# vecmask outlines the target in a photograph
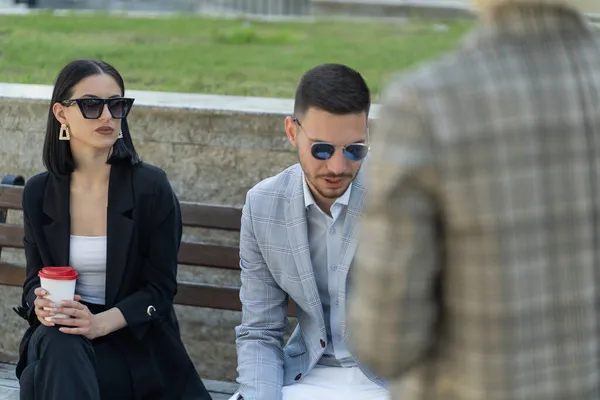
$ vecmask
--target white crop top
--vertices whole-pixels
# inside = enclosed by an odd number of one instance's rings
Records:
[[[70,265],[76,270],[79,275],[77,279],[75,293],[81,296],[81,300],[93,304],[105,305],[106,273],[107,243],[107,236],[79,236],[71,235],[70,240]]]

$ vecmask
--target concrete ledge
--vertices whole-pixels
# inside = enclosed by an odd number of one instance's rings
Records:
[[[311,23],[322,19],[355,21],[359,22],[375,18],[394,21],[398,20],[405,21],[412,18],[447,19],[463,18],[472,19],[477,15],[469,6],[469,0],[328,0],[312,0],[310,15],[262,15],[233,12],[208,11],[201,9],[196,14],[219,18],[244,18],[252,20],[276,22],[298,22]],[[135,18],[167,18],[178,15],[178,12],[161,11],[109,10],[104,12],[114,15]],[[41,11],[29,8],[22,4],[8,7],[0,3],[0,15],[27,15]],[[53,15],[64,16],[75,14],[87,15],[97,13],[99,10],[63,9],[50,10]],[[600,24],[600,9],[587,13],[590,20],[596,24]]]
[[[393,0],[313,0],[312,5],[312,14],[320,16],[341,15],[349,17],[356,17],[358,16],[376,18],[422,18],[441,19],[474,18],[475,14],[466,6],[464,1],[427,1],[409,0],[405,1]]]
[[[127,90],[126,96],[135,97],[135,106],[169,108],[222,112],[277,115],[290,115],[293,111],[293,100],[287,99],[213,95],[133,90]],[[12,98],[26,100],[41,100],[50,101],[53,89],[52,85],[18,84],[0,83],[0,98]]]
[[[471,6],[471,0],[312,0],[312,14],[320,17],[331,16],[383,18],[391,19],[396,18],[406,19],[413,18],[442,19],[476,19],[476,13]],[[600,23],[600,6],[592,7],[590,2],[590,11],[586,14],[593,23]]]
[[[187,93],[165,92],[134,90],[127,90],[126,96],[135,98],[134,107],[150,107],[230,113],[272,115],[285,116],[293,114],[294,99],[255,97],[216,95]],[[0,98],[10,98],[24,100],[37,100],[50,101],[53,89],[52,85],[24,84],[0,83]],[[372,108],[372,112],[376,113],[380,106],[376,104]]]

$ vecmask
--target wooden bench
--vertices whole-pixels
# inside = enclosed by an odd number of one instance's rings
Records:
[[[179,281],[175,304],[216,309],[241,311],[238,288],[208,284]],[[224,231],[240,231],[241,209],[232,207],[186,202],[181,202],[182,216],[184,226]],[[179,263],[183,265],[232,270],[239,270],[239,247],[206,243],[192,243],[184,240],[181,245],[179,255]],[[22,189],[23,180],[12,177],[2,182],[11,184],[0,184],[0,253],[3,248],[23,248],[23,226],[5,223],[8,210],[21,210]],[[0,285],[15,286],[22,286],[24,279],[24,266],[0,261]],[[0,363],[0,400],[5,400],[2,393],[3,387],[7,397],[19,387],[14,376],[14,366]],[[215,400],[227,399],[236,391],[237,385],[232,383],[204,380]],[[295,307],[292,302],[288,309],[289,316],[295,316]],[[7,308],[15,305],[0,305]]]

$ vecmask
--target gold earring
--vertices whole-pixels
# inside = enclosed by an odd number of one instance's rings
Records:
[[[122,139],[123,137],[122,129],[117,137],[117,139]]]
[[[70,131],[69,127],[65,124],[62,124],[60,130],[59,136],[59,140],[67,141],[70,140]]]

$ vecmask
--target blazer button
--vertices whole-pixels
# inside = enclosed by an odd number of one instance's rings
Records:
[[[156,310],[154,306],[150,305],[147,309],[147,315],[151,317],[152,317],[154,312],[156,312]]]
[[[326,346],[326,344],[324,340],[322,339],[321,338],[320,343],[322,348],[325,348]]]
[[[295,378],[296,381],[300,380],[302,376],[302,375],[300,372]]]

